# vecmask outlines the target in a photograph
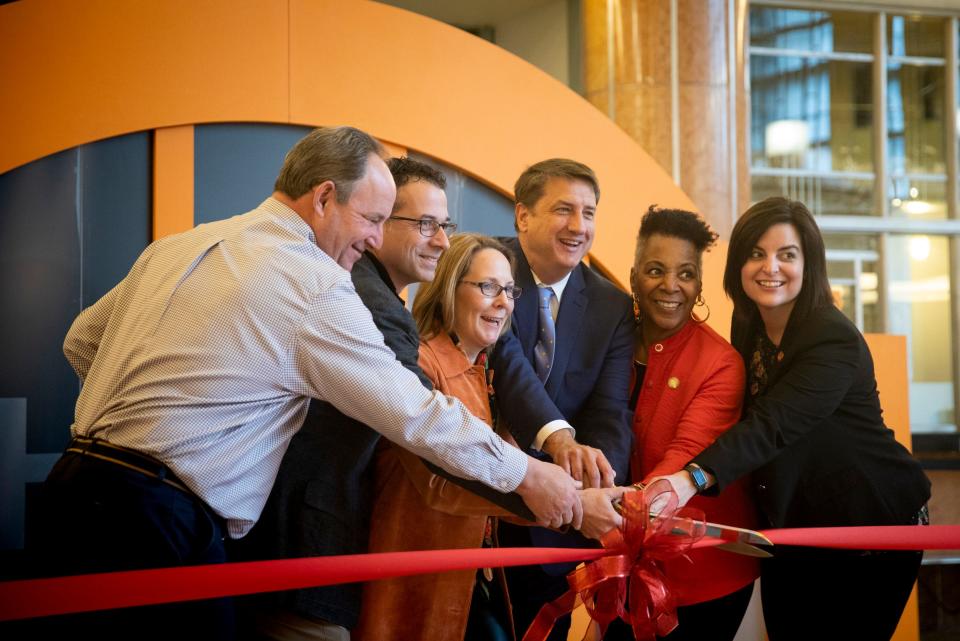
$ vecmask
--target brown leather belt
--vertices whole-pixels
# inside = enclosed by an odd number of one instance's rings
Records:
[[[114,445],[104,440],[80,436],[72,439],[65,451],[92,457],[124,467],[161,481],[188,494],[194,495],[173,473],[166,465],[147,455],[131,449]]]

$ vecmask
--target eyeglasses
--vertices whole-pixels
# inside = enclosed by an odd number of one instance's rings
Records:
[[[501,292],[505,292],[508,298],[515,300],[519,298],[522,292],[522,288],[514,285],[502,286],[492,281],[478,282],[462,280],[461,283],[473,285],[479,288],[484,296],[492,298],[499,296]]]
[[[459,225],[450,222],[440,223],[433,219],[429,218],[416,219],[404,217],[391,216],[388,220],[399,220],[418,224],[420,233],[423,237],[434,237],[441,228],[447,236],[453,234]]]

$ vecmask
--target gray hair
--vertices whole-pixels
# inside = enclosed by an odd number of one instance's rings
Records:
[[[369,134],[352,127],[322,127],[315,129],[295,144],[287,154],[273,189],[295,199],[299,198],[321,183],[330,180],[336,185],[336,202],[343,203],[348,201],[356,182],[364,176],[369,155],[374,154],[382,157],[386,154],[383,146]]]

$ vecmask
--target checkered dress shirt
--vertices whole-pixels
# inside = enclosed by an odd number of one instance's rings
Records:
[[[231,537],[241,538],[259,517],[290,439],[301,426],[311,397],[328,401],[347,414],[452,473],[484,483],[503,492],[516,489],[526,472],[526,456],[507,445],[458,401],[425,389],[418,379],[395,360],[354,289],[348,272],[317,247],[312,229],[293,211],[272,197],[251,212],[154,242],[145,250],[123,281],[75,320],[65,339],[64,352],[83,382],[71,433],[98,438],[151,455],[169,466],[177,476],[227,522]]]

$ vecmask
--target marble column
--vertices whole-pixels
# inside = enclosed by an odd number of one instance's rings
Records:
[[[682,187],[721,236],[728,237],[737,213],[749,203],[749,191],[746,95],[744,89],[746,0],[584,0],[582,7],[584,51],[584,96],[632,136]],[[671,39],[671,12],[676,10],[676,91],[673,83]]]

